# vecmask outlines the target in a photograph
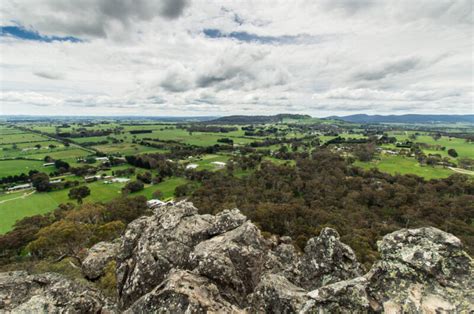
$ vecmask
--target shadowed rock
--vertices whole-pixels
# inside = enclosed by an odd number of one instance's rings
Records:
[[[91,248],[85,261],[84,272],[89,278],[98,278],[107,262],[114,258],[117,262],[118,308],[129,313],[165,312],[170,313],[237,313],[241,312],[260,313],[366,313],[379,312],[402,313],[468,313],[474,311],[474,267],[472,258],[463,251],[462,243],[454,236],[434,228],[404,229],[387,235],[377,244],[381,259],[364,275],[352,249],[340,241],[338,233],[332,228],[324,228],[319,235],[309,240],[303,253],[296,250],[290,238],[273,236],[269,239],[263,238],[258,228],[236,209],[224,211],[216,215],[200,215],[191,203],[182,202],[160,206],[151,217],[139,218],[128,225],[115,258],[116,248],[106,243],[100,243]],[[0,311],[49,312],[112,312],[115,308],[98,292],[53,274],[29,275],[23,272],[0,274]]]
[[[100,242],[96,244],[91,248],[90,248],[86,257],[82,263],[82,271],[85,277],[89,279],[93,280],[98,278],[104,274],[105,268],[110,261],[114,260],[118,253],[120,245],[120,241],[115,241],[113,242]]]
[[[99,291],[67,279],[57,274],[52,273],[48,273],[32,275],[22,271],[16,271],[14,272],[0,273],[0,312],[31,313],[110,313],[116,311],[113,303],[102,295]]]

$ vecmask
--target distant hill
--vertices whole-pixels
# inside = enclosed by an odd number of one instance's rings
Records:
[[[285,119],[300,120],[306,119],[310,119],[312,117],[308,115],[296,114],[278,114],[276,115],[258,115],[254,116],[250,115],[234,115],[221,117],[207,122],[210,122],[220,124],[252,124],[273,123],[280,122]]]
[[[461,123],[474,123],[474,115],[427,115],[417,114],[395,115],[377,115],[355,114],[357,115],[341,116],[335,116],[327,117],[333,119],[337,119],[348,122],[359,123]]]
[[[26,115],[0,115],[0,121],[15,122],[33,122],[56,121],[98,121],[102,120],[107,121],[146,121],[169,122],[196,122],[212,120],[218,118],[215,116],[48,116]]]

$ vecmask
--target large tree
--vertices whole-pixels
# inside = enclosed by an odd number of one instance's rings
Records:
[[[82,204],[83,197],[84,198],[90,195],[90,191],[89,187],[85,186],[78,186],[80,187],[75,187],[70,190],[68,194],[69,198],[77,200],[78,204]]]
[[[50,180],[49,176],[45,173],[37,173],[32,175],[31,179],[33,187],[39,192],[44,192],[49,191],[51,187],[50,184]]]

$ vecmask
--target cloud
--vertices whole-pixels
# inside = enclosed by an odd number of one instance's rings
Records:
[[[348,15],[352,15],[370,8],[377,4],[376,1],[372,0],[324,0],[320,2],[320,3],[324,9],[338,11]]]
[[[60,73],[51,71],[46,71],[42,70],[44,71],[39,71],[33,72],[33,74],[41,78],[43,78],[53,80],[59,80],[64,79],[64,75]]]
[[[210,29],[208,28],[203,30],[204,35],[209,38],[223,38],[234,39],[242,42],[246,42],[264,44],[308,44],[314,44],[322,42],[327,40],[336,38],[338,36],[329,34],[323,35],[315,35],[303,34],[291,35],[269,36],[265,36],[249,33],[244,31],[236,32],[224,33],[217,29]]]
[[[60,112],[64,114],[143,114],[151,115],[236,114],[268,114],[288,111],[312,114],[317,116],[355,112],[392,112],[466,113],[472,111],[473,88],[472,55],[472,1],[429,0],[409,1],[316,1],[276,2],[271,5],[263,1],[84,0],[41,0],[29,1],[5,0],[0,7],[0,26],[23,27],[43,37],[80,38],[80,43],[63,40],[42,41],[20,39],[9,35],[0,37],[0,59],[2,113],[45,114],[49,112]]]
[[[37,0],[34,4],[34,11],[32,5],[26,1],[20,2],[8,1],[2,10],[2,15],[11,21],[17,21],[25,25],[33,25],[38,31],[50,34],[55,33],[67,34],[69,36],[106,37],[118,37],[114,33],[133,28],[138,24],[160,17],[171,20],[179,18],[189,4],[189,0],[159,0],[155,1],[143,0],[84,0],[80,1],[70,0],[61,1],[53,0]]]
[[[409,57],[393,61],[385,62],[381,64],[377,65],[372,69],[355,73],[353,77],[354,79],[369,80],[367,81],[380,80],[386,78],[387,76],[391,76],[408,72],[416,69],[420,64],[420,59],[416,57]]]
[[[186,0],[163,0],[163,3],[161,11],[162,16],[172,19],[178,18],[183,12],[186,6],[188,6],[188,1]]]

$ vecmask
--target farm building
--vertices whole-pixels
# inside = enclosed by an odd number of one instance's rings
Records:
[[[107,157],[96,157],[95,159],[98,161],[100,161],[104,163],[107,162],[109,162],[109,158]]]
[[[224,168],[226,164],[225,162],[215,161],[210,163],[216,166],[216,168],[222,169],[220,168]]]
[[[7,191],[16,191],[26,189],[32,188],[32,185],[30,184],[21,184],[23,185],[18,185],[8,188]]]
[[[88,176],[84,177],[85,182],[91,182],[96,181],[102,178],[101,177],[100,175],[96,175],[94,176]]]
[[[195,169],[199,166],[196,164],[190,164],[186,166],[186,169]]]
[[[45,163],[44,162],[43,167],[48,167],[53,166],[56,164],[53,162],[49,162],[51,163]]]
[[[114,183],[124,183],[130,181],[130,179],[128,178],[124,178],[118,177],[120,178],[114,178],[110,179],[111,180],[107,182]]]

